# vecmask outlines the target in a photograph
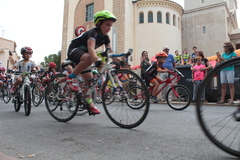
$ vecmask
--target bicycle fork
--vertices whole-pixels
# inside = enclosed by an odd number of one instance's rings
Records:
[[[177,97],[176,98],[180,99],[179,98],[179,95],[177,91],[176,91],[174,86],[172,82],[170,85],[172,89],[173,94]]]

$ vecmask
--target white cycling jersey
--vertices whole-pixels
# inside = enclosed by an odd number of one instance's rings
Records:
[[[34,62],[30,60],[22,60],[18,61],[15,65],[18,71],[23,72],[31,72],[32,68],[36,67],[36,66],[35,62]]]

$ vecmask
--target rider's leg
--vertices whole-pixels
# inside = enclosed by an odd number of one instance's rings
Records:
[[[1,82],[0,80],[0,88],[2,88],[3,84],[2,80]]]
[[[154,87],[152,93],[152,98],[154,101],[154,103],[160,102],[159,101],[157,98],[157,94],[156,96],[159,86],[159,84],[157,80],[156,79],[152,79],[150,83],[153,84]]]
[[[13,86],[10,90],[10,93],[14,93],[16,89],[16,88],[22,81],[22,76],[18,76],[16,81]]]
[[[69,59],[74,61],[77,65],[74,69],[73,73],[69,75],[66,79],[67,82],[71,90],[75,91],[79,91],[79,87],[76,79],[77,75],[78,75],[82,72],[88,67],[92,64],[92,59],[91,61],[90,54],[88,53],[83,52],[85,51],[77,51],[74,53],[70,53],[68,57]],[[87,102],[89,106],[89,109],[95,114],[99,114],[100,112],[94,105],[91,98],[89,97],[87,97]],[[86,79],[87,78],[92,74],[90,71],[90,73],[86,75]],[[92,75],[91,76],[92,78]]]
[[[90,85],[91,87],[92,82],[88,80],[93,78],[92,72],[91,74],[91,70],[90,70],[87,72],[82,73],[82,76],[85,82],[85,86],[89,86],[84,88],[84,93],[88,93],[87,92],[89,88]],[[93,102],[92,101],[92,96],[90,93],[90,96],[89,94],[87,98],[86,96],[87,103],[89,104],[90,108],[91,111],[95,114],[99,114],[100,112],[95,106]]]

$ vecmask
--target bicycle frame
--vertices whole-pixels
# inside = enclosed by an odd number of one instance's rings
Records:
[[[180,75],[179,75],[175,72],[170,72],[168,77],[169,78],[164,81],[158,83],[161,84],[159,85],[164,84],[157,92],[156,95],[158,95],[166,86],[170,84],[171,89],[172,88],[174,87],[174,83],[178,83],[176,82],[180,81]],[[150,92],[151,93],[152,93],[154,86],[149,86],[148,89]],[[176,79],[176,80],[173,84],[173,80]],[[172,78],[170,77],[172,74],[173,76]],[[175,91],[174,94],[176,94]]]
[[[125,98],[127,97],[126,93],[123,88],[123,86],[121,82],[118,78],[114,73],[115,68],[112,68],[112,66],[108,61],[109,58],[113,55],[109,54],[110,49],[108,48],[107,48],[104,56],[103,57],[100,53],[96,54],[100,57],[102,57],[102,61],[104,64],[100,70],[98,75],[96,79],[94,79],[93,83],[89,88],[86,94],[86,96],[87,96],[91,95],[93,90],[98,84],[99,79],[102,77],[106,70],[108,75],[113,86],[114,91],[115,95],[115,99],[116,98],[121,100],[124,96]],[[117,90],[116,82],[118,85],[119,88],[120,86],[120,90],[123,94],[123,97],[120,96]]]
[[[20,95],[24,100],[25,98],[24,89],[26,85],[29,85],[30,87],[31,80],[30,82],[29,75],[31,73],[21,73],[23,80],[22,85],[20,89]]]

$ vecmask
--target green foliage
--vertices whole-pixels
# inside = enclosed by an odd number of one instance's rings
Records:
[[[45,61],[40,63],[47,71],[48,67],[49,62],[55,62],[57,64],[56,71],[60,71],[59,70],[61,63],[61,51],[59,51],[58,54],[51,54],[47,56],[44,57],[44,59]]]

